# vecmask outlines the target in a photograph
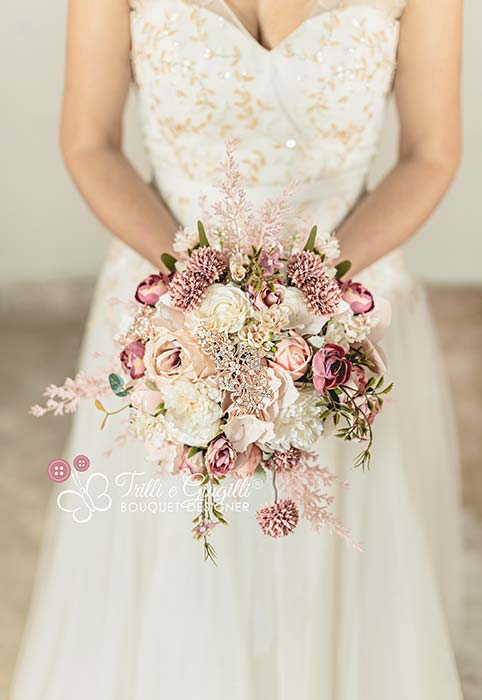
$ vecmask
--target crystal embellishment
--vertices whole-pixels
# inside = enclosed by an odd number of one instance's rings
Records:
[[[220,389],[230,392],[232,403],[238,413],[259,416],[264,408],[273,396],[268,384],[267,368],[261,362],[261,358],[256,350],[247,346],[242,343],[236,344],[230,341],[228,335],[209,328],[207,324],[203,323],[196,328],[195,334],[201,348],[215,363]]]

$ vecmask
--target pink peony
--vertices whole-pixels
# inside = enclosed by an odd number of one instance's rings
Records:
[[[232,473],[234,477],[240,479],[249,478],[254,472],[261,462],[262,457],[262,453],[259,447],[252,443],[243,453],[238,454],[234,467],[234,469]]]
[[[224,476],[233,469],[237,458],[237,454],[231,443],[224,435],[220,435],[209,443],[206,453],[205,460],[206,467],[209,472],[215,476]]]
[[[320,393],[346,383],[350,379],[352,367],[350,362],[345,357],[346,354],[344,348],[336,344],[328,343],[314,355],[312,364],[313,374],[313,383],[316,390]]]
[[[274,362],[289,373],[294,381],[306,374],[312,355],[310,347],[303,337],[293,332],[291,336],[283,338],[277,345]]]
[[[281,304],[283,302],[284,298],[285,287],[278,283],[274,283],[271,288],[269,285],[263,285],[262,289],[256,293],[253,294],[253,304],[257,309],[262,310],[272,306]]]
[[[145,380],[135,386],[129,396],[129,400],[131,405],[138,410],[152,415],[156,413],[163,401],[163,398],[161,393],[148,387]]]
[[[168,276],[162,273],[157,274],[151,274],[138,285],[135,295],[135,299],[140,303],[149,306],[155,306],[158,302],[160,298],[167,290],[167,284],[169,280]]]
[[[343,300],[348,304],[355,315],[369,312],[373,310],[374,306],[374,299],[372,294],[364,285],[359,282],[355,282],[350,280],[342,285],[341,289]]]
[[[139,379],[144,375],[145,371],[144,357],[145,353],[145,345],[141,340],[137,340],[130,343],[120,354],[120,359],[123,366],[129,372],[131,379]]]

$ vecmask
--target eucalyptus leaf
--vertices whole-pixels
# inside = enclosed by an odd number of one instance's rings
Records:
[[[128,395],[128,391],[125,388],[124,383],[124,379],[119,375],[114,373],[110,373],[108,378],[111,389],[116,396],[120,397],[124,397]]]

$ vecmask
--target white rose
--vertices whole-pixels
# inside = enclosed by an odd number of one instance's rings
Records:
[[[274,422],[274,439],[269,441],[268,448],[276,450],[287,450],[291,446],[304,450],[310,450],[321,436],[323,428],[320,418],[320,396],[314,389],[308,388],[299,392],[296,401],[282,406]]]
[[[235,281],[240,282],[244,279],[246,275],[249,262],[249,257],[241,253],[234,253],[231,258],[229,264],[230,272],[232,277]]]
[[[220,429],[220,422],[222,411],[220,403],[221,399],[221,394],[214,381],[210,380],[192,382],[181,378],[168,385],[163,390],[165,412],[164,416],[166,428],[171,438],[175,441],[191,446],[204,446],[217,435]]]
[[[319,333],[327,319],[311,314],[307,306],[301,291],[294,287],[288,287],[285,291],[283,302],[277,307],[281,311],[285,311],[288,316],[288,324],[285,329],[292,329],[302,335],[315,335]]]
[[[247,294],[233,285],[213,284],[209,288],[204,298],[196,309],[186,316],[186,324],[194,328],[201,323],[207,323],[210,328],[223,332],[236,333],[240,331],[246,320],[251,314],[252,306]]]

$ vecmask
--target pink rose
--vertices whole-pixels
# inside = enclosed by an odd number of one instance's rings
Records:
[[[145,346],[143,342],[139,340],[137,340],[130,343],[120,354],[120,359],[123,366],[129,372],[131,379],[138,379],[144,375],[145,371],[144,357],[145,353]]]
[[[202,474],[205,470],[204,460],[204,456],[202,451],[196,451],[190,458],[188,455],[190,451],[190,448],[187,448],[184,453],[180,468],[182,472],[183,471],[187,472],[191,474]]]
[[[316,390],[321,393],[326,390],[335,388],[340,385],[346,383],[350,379],[352,367],[350,362],[345,357],[345,352],[344,348],[336,344],[328,343],[314,355],[312,364],[313,374],[313,383]]]
[[[213,372],[214,368],[207,355],[202,352],[192,335],[186,330],[182,328],[172,331],[166,328],[160,328],[155,337],[151,338],[146,344],[144,360],[147,376],[157,385],[161,385],[183,375],[190,379],[195,379],[207,376]]]
[[[310,347],[303,337],[293,332],[291,336],[283,338],[277,345],[276,353],[274,358],[274,362],[285,370],[289,372],[293,380],[297,380],[305,374],[308,368],[312,356],[312,352]]]
[[[269,307],[280,304],[284,301],[285,287],[279,283],[275,283],[271,286],[264,284],[261,290],[254,294],[253,303],[256,309],[262,310]]]
[[[374,299],[371,293],[363,284],[356,282],[350,280],[342,285],[341,289],[343,300],[348,304],[355,315],[369,312],[373,310],[374,306]]]
[[[234,467],[233,476],[239,479],[249,478],[254,472],[261,462],[262,457],[262,453],[259,447],[252,443],[243,453],[238,454]]]
[[[131,392],[129,398],[131,405],[138,410],[153,415],[158,411],[160,405],[163,401],[162,393],[149,388],[144,380],[135,386]]]
[[[158,302],[160,298],[167,290],[167,283],[169,280],[168,276],[162,273],[157,274],[151,274],[141,282],[138,286],[135,294],[135,298],[139,303],[150,306],[155,306]]]
[[[208,446],[205,457],[205,462],[207,470],[212,474],[216,476],[224,476],[233,469],[236,461],[237,454],[231,443],[223,434],[211,441]]]

